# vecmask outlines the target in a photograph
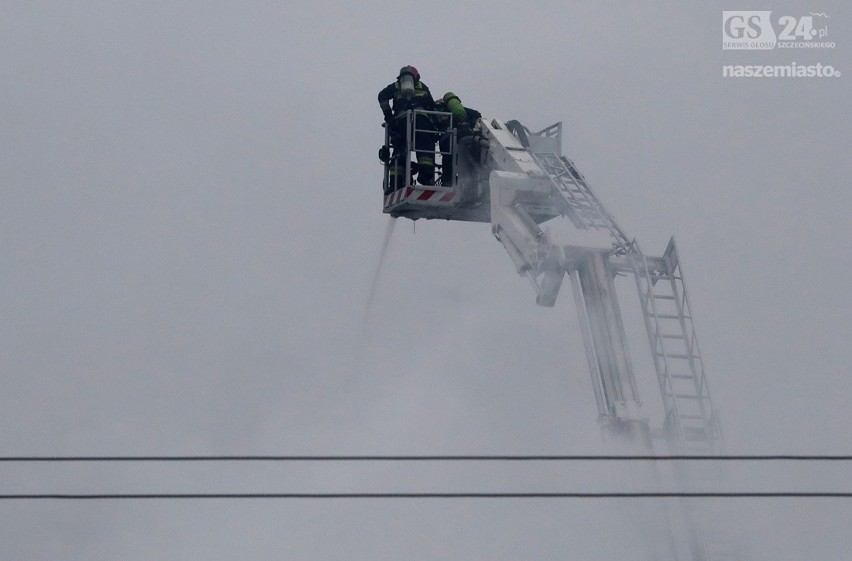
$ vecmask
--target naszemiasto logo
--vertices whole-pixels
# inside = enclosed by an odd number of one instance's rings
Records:
[[[835,42],[829,40],[829,15],[824,12],[811,12],[807,15],[798,16],[784,15],[773,19],[771,11],[723,11],[722,24],[723,49],[767,50],[785,48],[801,49],[822,48],[835,48]]]

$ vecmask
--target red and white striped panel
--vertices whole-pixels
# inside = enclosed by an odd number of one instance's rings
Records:
[[[398,203],[412,193],[414,189],[410,186],[399,189],[385,196],[384,206],[387,207]]]
[[[384,205],[386,208],[400,203],[404,201],[411,203],[422,203],[430,205],[451,205],[455,200],[455,194],[452,188],[422,187],[415,187],[409,186],[398,189],[385,197]]]

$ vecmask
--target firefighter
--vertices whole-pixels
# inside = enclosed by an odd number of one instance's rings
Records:
[[[380,91],[378,95],[378,101],[384,116],[385,124],[388,129],[393,153],[389,155],[386,146],[380,152],[380,157],[386,162],[390,159],[389,180],[389,191],[402,185],[396,182],[404,180],[404,169],[402,160],[406,157],[406,120],[400,116],[407,111],[417,109],[434,110],[435,104],[428,87],[420,81],[420,75],[416,68],[410,65],[401,68],[397,80]],[[414,150],[416,151],[418,183],[431,186],[434,182],[434,148],[436,140],[430,118],[426,115],[417,115],[414,124],[416,129]]]
[[[458,96],[452,92],[447,92],[435,103],[438,111],[448,112],[452,114],[452,120],[456,133],[457,142],[473,134],[473,128],[481,115],[480,111],[464,106]],[[453,155],[449,153],[451,148],[450,135],[444,135],[440,138],[439,145],[442,156],[442,182],[445,186],[454,184]],[[446,129],[447,124],[437,126],[439,130]]]

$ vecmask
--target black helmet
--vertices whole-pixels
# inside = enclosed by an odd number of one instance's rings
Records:
[[[420,75],[418,71],[415,67],[409,65],[401,68],[399,73],[399,77],[405,74],[411,75],[416,81],[419,81]]]

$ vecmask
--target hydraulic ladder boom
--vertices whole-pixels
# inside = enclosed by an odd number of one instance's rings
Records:
[[[665,410],[666,435],[679,452],[718,452],[721,442],[717,416],[712,406],[676,247],[672,238],[663,258],[644,257],[635,241],[631,242],[570,160],[550,149],[558,148],[559,142],[537,149],[530,140],[536,135],[514,135],[503,122],[480,122],[483,137],[489,141],[491,208],[492,231],[505,247],[518,272],[531,277],[539,305],[553,306],[565,274],[571,275],[586,342],[586,348],[602,416],[611,414],[639,406],[612,279],[617,272],[634,276]],[[615,414],[622,420],[642,418]]]
[[[466,144],[452,139],[453,152],[441,156],[454,158],[456,174],[434,186],[415,185],[407,174],[406,184],[389,189],[387,165],[385,212],[394,216],[490,222],[494,236],[503,244],[518,273],[529,278],[536,292],[536,302],[543,306],[554,306],[566,273],[570,278],[602,427],[607,435],[637,453],[654,454],[653,436],[661,432],[671,454],[719,454],[722,444],[718,416],[712,403],[679,257],[673,237],[662,257],[645,257],[636,241],[628,238],[569,159],[561,155],[561,122],[533,134],[519,123],[480,119]],[[664,410],[663,430],[652,432],[640,400],[615,286],[616,275],[633,276]],[[746,558],[734,553],[721,553],[714,531],[687,512],[690,561],[741,561]],[[659,559],[680,559],[674,544]],[[677,468],[678,478],[685,482],[691,475]]]

